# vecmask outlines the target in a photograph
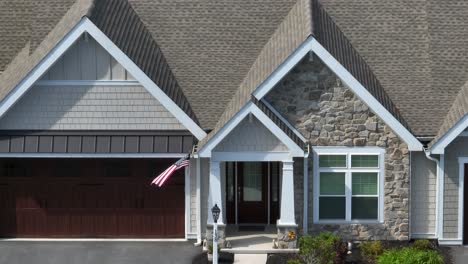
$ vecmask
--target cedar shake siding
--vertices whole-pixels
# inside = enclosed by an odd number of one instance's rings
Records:
[[[30,89],[0,120],[0,130],[19,130],[185,130],[184,126],[154,97],[143,87],[137,83],[131,82],[134,78],[104,50],[93,38],[82,36],[54,65],[43,77],[41,81]],[[114,86],[110,84],[105,86],[85,85],[67,85],[68,81],[79,83],[84,80],[99,81],[120,81],[128,82],[128,85]],[[55,81],[63,81],[61,85],[53,85]]]
[[[405,143],[358,98],[315,56],[306,56],[266,97],[267,101],[284,117],[299,130],[312,146],[341,146],[354,147],[375,146],[385,148],[384,191],[384,215],[382,224],[313,224],[313,175],[311,167],[315,166],[309,158],[309,228],[314,233],[325,231],[335,232],[346,239],[356,239],[360,240],[375,239],[404,240],[409,239],[409,152]],[[300,206],[303,188],[296,176],[296,204]],[[294,173],[301,174],[303,170],[297,169]],[[300,211],[301,206],[295,209]]]
[[[411,228],[411,234],[416,237],[427,236],[434,237],[436,234],[436,219],[437,211],[436,213],[437,190],[436,163],[433,161],[427,158],[424,152],[412,152],[411,155]]]
[[[444,191],[443,218],[443,239],[457,239],[464,234],[458,234],[458,228],[459,196],[459,164],[458,157],[468,157],[468,137],[458,137],[450,144],[449,144],[445,150],[445,160]]]

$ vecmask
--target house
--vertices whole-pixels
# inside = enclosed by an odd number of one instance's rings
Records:
[[[463,245],[468,241],[464,207],[468,154],[468,79],[468,3],[460,0],[445,2],[431,0],[413,1],[282,0],[232,1],[67,0],[23,1],[6,0],[0,6],[0,236],[14,238],[178,238],[202,240],[210,237],[213,221],[210,210],[215,204],[221,206],[220,238],[229,240],[228,227],[249,224],[275,226],[279,243],[288,243],[288,233],[334,232],[349,240],[406,240],[418,238],[436,239],[442,245]],[[149,184],[154,177],[187,153],[191,153],[190,166],[176,172],[161,189]]]

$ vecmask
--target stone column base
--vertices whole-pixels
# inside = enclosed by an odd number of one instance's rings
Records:
[[[275,247],[281,249],[293,249],[297,247],[297,225],[277,225],[277,231],[278,229],[276,244],[275,242]]]
[[[229,248],[230,246],[226,239],[225,231],[226,225],[222,224],[224,225],[218,225],[218,246],[221,248]],[[213,225],[208,224],[206,228],[205,245],[204,245],[207,249],[211,246],[213,245]]]

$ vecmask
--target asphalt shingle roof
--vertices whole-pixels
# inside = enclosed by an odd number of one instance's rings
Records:
[[[6,71],[0,77],[0,96],[4,96],[31,66],[14,67],[15,62],[27,60],[34,65],[58,40],[57,36],[63,36],[83,14],[90,16],[106,34],[112,35],[114,30],[127,27],[125,19],[105,20],[117,14],[128,14],[130,23],[144,25],[144,32],[140,32],[151,45],[145,52],[153,52],[165,59],[162,64],[170,77],[169,86],[161,85],[191,117],[196,117],[204,129],[218,129],[250,99],[250,93],[308,36],[313,35],[401,122],[418,136],[435,136],[446,119],[457,95],[468,79],[468,2],[463,0],[444,1],[430,0],[396,0],[392,1],[372,0],[321,0],[318,7],[316,0],[241,0],[237,1],[225,0],[128,0],[131,6],[129,10],[125,0],[112,1],[108,0],[52,0],[33,1],[3,0],[0,5],[0,71]],[[124,35],[116,35],[113,40],[128,53],[136,52],[131,43],[131,31]],[[133,58],[157,82],[161,82],[153,69],[147,65],[134,53]],[[116,8],[118,3],[127,7],[126,12]]]

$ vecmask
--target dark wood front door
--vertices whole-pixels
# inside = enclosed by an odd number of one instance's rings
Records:
[[[0,237],[22,237],[31,238],[35,237],[94,238],[179,238],[184,237],[185,200],[184,195],[184,172],[180,169],[170,178],[162,189],[149,185],[153,177],[175,161],[174,160],[120,159],[0,159]]]
[[[244,162],[238,164],[238,223],[268,223],[268,209],[267,205],[268,197],[268,163],[262,162]]]

